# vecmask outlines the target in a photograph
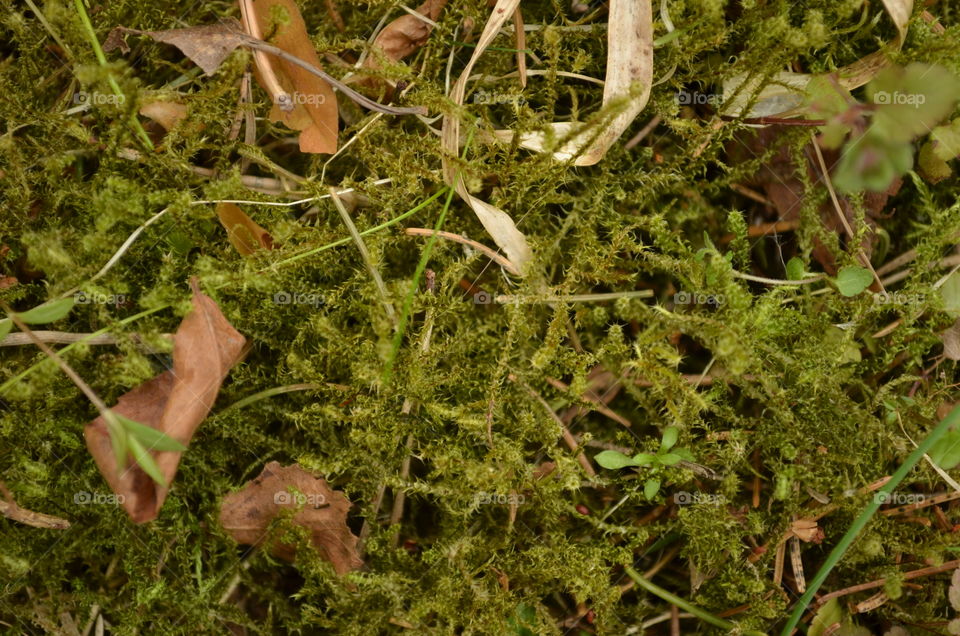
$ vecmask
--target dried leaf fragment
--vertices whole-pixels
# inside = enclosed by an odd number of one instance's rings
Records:
[[[113,29],[104,44],[104,50],[108,52],[118,47],[125,52],[129,50],[122,37],[123,33],[145,34],[157,41],[173,45],[202,69],[206,75],[213,75],[233,50],[245,43],[245,35],[236,19],[228,19],[215,24],[160,31],[142,31],[119,26]]]
[[[351,532],[345,521],[352,503],[339,491],[334,491],[323,478],[317,478],[296,464],[284,468],[276,461],[268,463],[259,476],[246,484],[242,490],[225,496],[220,509],[220,523],[233,539],[244,545],[268,544],[271,552],[280,558],[291,561],[295,558],[295,546],[272,539],[269,535],[269,526],[276,517],[286,510],[296,510],[291,522],[308,530],[311,543],[326,560],[330,561],[338,574],[343,574],[364,565],[357,551],[358,537]]]
[[[267,230],[260,226],[242,211],[237,205],[230,203],[219,203],[216,208],[217,214],[221,223],[227,231],[229,241],[241,255],[247,256],[253,254],[258,248],[273,249],[274,245],[273,239]]]
[[[406,14],[389,23],[377,36],[372,45],[373,49],[377,50],[387,59],[392,62],[397,62],[408,56],[425,44],[432,30],[433,26],[428,22],[410,14]],[[430,20],[435,21],[448,0],[427,0],[415,10]],[[375,69],[381,67],[376,55],[370,55],[364,62],[364,68]]]
[[[197,281],[192,279],[193,309],[183,320],[174,337],[173,368],[136,387],[121,397],[112,411],[142,424],[156,429],[186,446],[209,411],[229,370],[239,361],[246,339],[232,327],[213,300],[200,291]],[[130,457],[126,466],[121,468],[116,463],[106,422],[99,417],[86,425],[84,433],[88,449],[114,493],[122,496],[123,507],[134,522],[143,523],[155,519],[166,497],[180,461],[181,453],[172,451],[151,452],[168,487],[159,486]]]

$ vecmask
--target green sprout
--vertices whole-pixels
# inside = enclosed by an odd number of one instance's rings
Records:
[[[595,459],[600,466],[610,469],[619,469],[629,467],[645,467],[649,475],[644,485],[644,496],[651,501],[659,492],[662,481],[661,476],[665,468],[671,467],[683,460],[693,461],[694,457],[688,449],[674,448],[679,437],[679,428],[671,426],[664,430],[659,449],[655,454],[641,452],[631,457],[617,451],[607,450],[596,455]]]

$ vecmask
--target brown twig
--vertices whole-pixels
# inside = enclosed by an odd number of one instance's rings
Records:
[[[869,582],[856,585],[829,593],[822,596],[817,599],[815,606],[819,607],[832,599],[867,590],[881,587],[885,584],[889,577],[885,577]],[[932,566],[903,573],[897,578],[903,580],[908,580],[951,570],[960,567],[960,558],[943,564],[938,566]]]

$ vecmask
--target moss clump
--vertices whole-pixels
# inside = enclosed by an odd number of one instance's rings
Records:
[[[100,68],[72,4],[40,2],[50,32],[25,3],[16,3],[2,18],[0,181],[0,269],[21,283],[0,291],[0,299],[21,310],[73,288],[127,297],[124,305],[81,305],[53,328],[82,334],[113,326],[119,347],[77,346],[64,356],[108,403],[164,366],[165,355],[143,353],[131,333],[159,346],[189,307],[186,281],[194,274],[255,349],[232,374],[187,454],[158,522],[133,527],[119,507],[76,504],[75,493],[107,491],[80,437],[95,411],[53,364],[29,347],[3,348],[0,382],[37,367],[0,394],[0,474],[22,507],[70,518],[68,532],[34,529],[0,518],[0,625],[18,632],[51,631],[66,613],[82,624],[94,605],[117,633],[222,632],[231,624],[259,633],[526,633],[631,633],[669,608],[658,597],[624,585],[623,565],[646,571],[675,548],[656,583],[714,613],[746,605],[734,618],[745,627],[772,633],[792,599],[772,581],[774,549],[748,561],[753,548],[771,547],[818,496],[839,504],[822,522],[826,542],[802,544],[808,578],[865,503],[846,494],[893,472],[954,393],[955,362],[932,365],[943,349],[937,334],[952,322],[933,286],[960,226],[956,178],[932,185],[911,174],[877,223],[890,239],[873,264],[915,248],[917,256],[898,290],[922,300],[902,305],[745,281],[734,270],[780,279],[792,255],[814,271],[817,241],[842,265],[855,263],[855,249],[819,222],[827,192],[802,169],[789,172],[804,184],[798,231],[775,240],[748,237],[748,227],[769,211],[737,188],[775,159],[776,147],[733,161],[745,126],[677,105],[678,90],[715,91],[737,73],[767,78],[790,64],[814,73],[853,62],[894,37],[893,27],[862,2],[681,0],[668,7],[681,36],[657,48],[651,103],[626,139],[657,114],[663,122],[643,144],[628,150],[619,142],[598,167],[573,168],[509,145],[473,145],[461,166],[474,193],[513,214],[536,254],[528,280],[506,280],[479,255],[439,241],[430,257],[435,293],[419,289],[390,383],[381,380],[394,334],[377,289],[352,244],[291,258],[348,236],[329,200],[287,208],[243,206],[282,246],[246,260],[234,252],[205,199],[282,200],[244,186],[239,159],[258,158],[244,174],[273,179],[266,161],[307,178],[301,196],[323,195],[330,184],[356,188],[367,201],[352,214],[361,230],[389,221],[441,190],[439,138],[413,118],[378,117],[343,104],[351,147],[336,159],[298,154],[282,127],[259,120],[257,149],[229,137],[247,54],[238,51],[212,78],[203,77],[174,49],[136,38],[132,53]],[[339,579],[322,559],[302,558],[294,567],[239,548],[215,525],[220,498],[272,461],[296,462],[324,476],[356,503],[353,530],[369,522],[364,570]],[[548,122],[585,118],[601,105],[602,88],[555,74],[561,71],[604,77],[605,29],[570,29],[568,3],[536,1],[522,5],[526,23],[552,25],[528,33],[527,45],[547,74],[531,76],[522,103],[466,103],[464,127],[535,129]],[[941,528],[885,517],[875,521],[827,581],[831,590],[902,572],[902,563],[952,559],[950,535]],[[591,458],[600,448],[654,451],[664,428],[675,425],[697,462],[671,468],[653,502],[635,474],[605,471],[592,481],[560,439],[561,429],[530,389],[555,410],[585,406],[567,425]],[[404,100],[443,111],[445,67],[463,20],[486,23],[487,2],[467,0],[446,7],[426,47],[385,74],[417,83]],[[159,30],[237,15],[230,3],[139,3],[120,1],[89,8],[100,41],[114,25]],[[361,50],[377,20],[394,5],[385,1],[339,4],[347,30],[338,32],[321,2],[301,6],[320,53]],[[860,619],[877,632],[892,621],[933,622],[948,616],[943,574],[918,589],[890,582],[891,601]],[[391,227],[364,237],[372,259],[399,308],[425,243]],[[960,25],[955,7],[937,5],[943,35],[917,16],[897,61],[938,63],[960,72]],[[147,153],[128,123],[150,94],[177,91],[189,107],[188,120]],[[476,304],[472,293],[535,294],[546,288],[563,295],[653,289],[654,298],[582,303]],[[632,423],[625,429],[580,398],[599,366],[623,380],[608,407]],[[73,111],[76,91],[108,92],[108,70],[128,97],[124,103]],[[443,229],[488,240],[471,211],[455,199]],[[486,52],[475,72],[499,78],[515,68],[512,52]],[[132,231],[167,207],[105,276],[89,282]],[[776,138],[802,166],[809,129],[786,128]],[[928,493],[943,488],[935,471],[922,464],[902,488]],[[258,391],[305,382],[321,387],[226,408]],[[404,222],[432,228],[443,199]],[[389,526],[387,508],[399,491],[407,498],[400,523]],[[675,505],[678,492],[711,494],[713,504]],[[673,295],[685,292],[723,300],[683,306]],[[520,95],[510,78],[481,86]],[[683,633],[708,632],[706,624],[684,622]],[[864,219],[866,201],[852,197],[853,212]],[[265,115],[268,98],[257,89],[257,114]],[[278,293],[313,300],[278,304]],[[216,178],[198,174],[191,165],[218,170]],[[121,326],[120,321],[152,308],[155,312]],[[455,67],[473,50],[460,47]],[[896,319],[896,330],[874,336]],[[373,506],[385,486],[385,506]]]

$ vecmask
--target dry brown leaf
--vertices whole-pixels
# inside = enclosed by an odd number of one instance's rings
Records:
[[[445,181],[453,185],[458,195],[466,201],[487,231],[513,264],[516,270],[523,272],[532,255],[525,237],[517,228],[511,217],[502,210],[471,195],[467,189],[462,175],[458,175],[457,168],[450,158],[457,156],[460,142],[460,120],[450,112],[443,116],[441,140],[443,149],[442,164]],[[451,89],[449,97],[458,105],[463,104],[467,82],[473,68],[480,56],[491,43],[507,19],[511,17],[519,5],[519,0],[497,0],[492,13],[479,38],[473,53],[458,79]]]
[[[331,563],[338,574],[343,574],[364,565],[357,551],[358,537],[351,532],[346,521],[351,504],[341,491],[333,491],[323,478],[317,478],[297,465],[283,467],[276,461],[268,463],[259,476],[246,484],[241,491],[225,495],[220,510],[220,523],[233,539],[244,545],[260,545],[266,543],[272,554],[289,561],[294,561],[296,546],[271,539],[269,529],[271,522],[285,510],[296,510],[291,522],[308,530],[312,545]]]
[[[948,359],[955,361],[960,360],[960,318],[953,325],[939,335],[943,345],[944,356]]]
[[[175,102],[158,100],[146,103],[139,110],[140,114],[153,120],[160,124],[167,131],[171,130],[188,115],[188,110],[186,105]]]
[[[285,113],[277,103],[273,104],[269,116],[271,121],[283,123],[292,129],[301,131],[298,144],[302,153],[336,153],[338,141],[338,109],[335,94],[327,82],[299,66],[281,58],[273,58],[271,63],[281,87],[293,97],[293,110]],[[322,69],[318,54],[308,35],[305,24],[294,0],[253,0],[253,9],[260,29],[270,43],[317,68]],[[270,17],[275,7],[285,11],[289,17],[285,22],[274,23]],[[259,84],[265,87],[261,69],[257,65],[255,75]]]
[[[200,291],[197,281],[192,279],[193,309],[183,320],[174,338],[173,368],[136,387],[120,398],[114,412],[164,433],[184,445],[188,445],[196,430],[207,415],[229,370],[238,362],[246,341],[244,337],[232,327],[213,300]],[[115,494],[123,496],[122,504],[133,521],[140,524],[155,519],[167,495],[180,460],[180,452],[151,452],[168,487],[159,486],[130,457],[126,466],[121,469],[117,466],[106,424],[101,416],[86,425],[84,432],[89,451]]]
[[[406,14],[389,23],[377,36],[372,45],[373,49],[378,52],[391,62],[397,62],[413,53],[426,42],[432,30],[431,24],[412,15]],[[447,0],[427,0],[415,10],[433,21],[437,19]],[[364,60],[363,68],[371,69],[381,68],[377,54],[373,53]]]
[[[258,248],[273,249],[274,243],[270,233],[247,216],[237,205],[230,203],[219,203],[216,208],[218,218],[227,231],[228,239],[241,255],[247,256],[253,254]]]
[[[142,31],[119,26],[113,29],[104,44],[104,50],[108,52],[116,48],[128,53],[129,49],[123,39],[123,33],[145,34],[157,41],[173,45],[200,67],[206,75],[213,75],[230,53],[245,42],[245,36],[238,21],[233,18],[215,24],[160,31]]]

